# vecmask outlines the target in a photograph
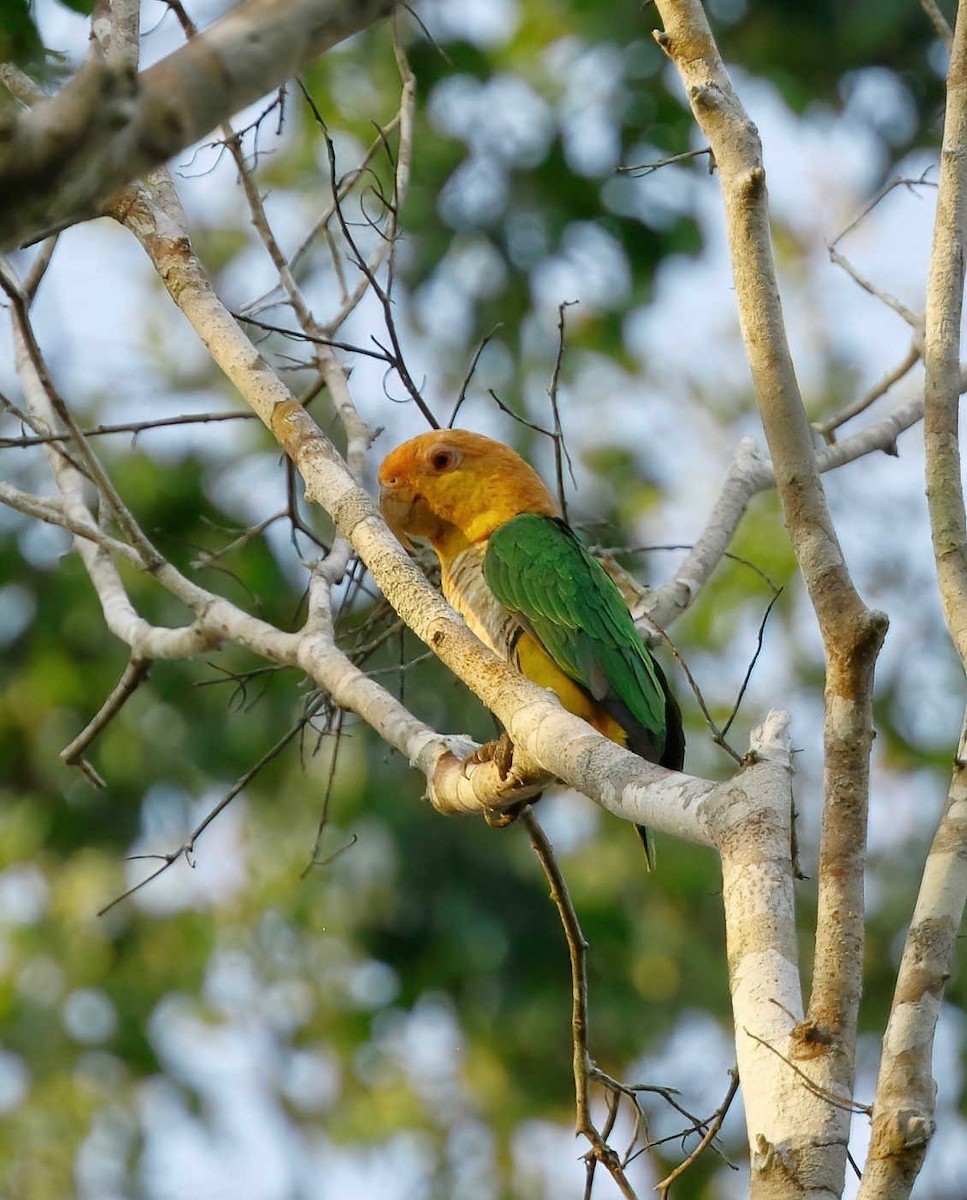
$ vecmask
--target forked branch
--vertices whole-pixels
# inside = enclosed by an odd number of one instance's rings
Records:
[[[825,792],[819,874],[819,904],[813,988],[805,1030],[812,1030],[812,1070],[823,1092],[852,1095],[864,928],[863,886],[872,724],[872,671],[885,631],[887,618],[866,608],[852,583],[827,505],[810,430],[788,346],[773,258],[765,175],[759,138],[727,75],[699,0],[656,0],[665,27],[655,38],[674,63],[685,85],[694,116],[710,146],[720,178],[740,323],[787,530],[821,630],[826,653]],[[819,1125],[789,1121],[781,1132],[780,1146],[769,1136],[770,1151],[754,1155],[753,1194],[768,1194],[791,1174],[803,1191],[809,1178],[837,1195],[843,1184],[848,1123],[841,1110],[829,1105],[809,1115]],[[755,1125],[747,1089],[760,1086],[742,1069],[751,1144],[765,1136]],[[777,1079],[778,1095],[790,1098],[796,1083]],[[739,1047],[746,1035],[737,1027]]]

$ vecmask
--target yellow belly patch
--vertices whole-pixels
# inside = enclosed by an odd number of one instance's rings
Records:
[[[516,656],[519,668],[526,677],[536,684],[554,691],[565,708],[586,721],[602,734],[624,747],[627,740],[625,731],[603,707],[595,701],[563,672],[534,638],[526,632],[521,634],[516,647]]]

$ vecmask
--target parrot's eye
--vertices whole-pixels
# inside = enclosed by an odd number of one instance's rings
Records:
[[[455,467],[459,461],[459,454],[454,448],[443,446],[438,446],[430,451],[428,458],[429,464],[434,472],[440,474]]]

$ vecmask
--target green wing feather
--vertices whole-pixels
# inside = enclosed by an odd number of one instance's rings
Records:
[[[670,698],[664,677],[640,638],[617,587],[597,561],[562,520],[536,514],[522,514],[505,523],[491,535],[483,564],[485,580],[498,601],[517,615],[562,670],[599,702],[629,734],[629,747],[656,762],[664,756],[666,737],[677,738],[681,733],[668,729],[669,717],[677,717],[677,707]]]

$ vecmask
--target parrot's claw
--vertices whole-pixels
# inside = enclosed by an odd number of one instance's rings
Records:
[[[484,818],[488,825],[494,828],[502,828],[508,826],[516,821],[527,802],[522,802],[504,810],[486,808],[482,809]]]
[[[507,781],[513,766],[514,745],[507,733],[503,732],[499,737],[480,746],[469,755],[466,761],[472,764],[494,761],[501,782]]]

